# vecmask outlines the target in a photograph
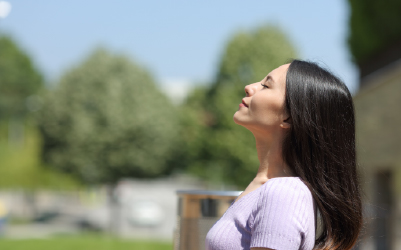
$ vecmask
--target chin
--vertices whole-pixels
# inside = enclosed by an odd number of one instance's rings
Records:
[[[238,112],[236,112],[233,117],[233,119],[236,124],[244,126],[244,121],[242,121],[237,113]]]
[[[234,113],[233,118],[234,122],[238,124],[238,120],[237,113],[238,112]]]

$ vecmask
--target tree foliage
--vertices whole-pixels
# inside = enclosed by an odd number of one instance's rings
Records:
[[[20,118],[26,115],[28,111],[27,104],[27,98],[30,96],[35,94],[43,85],[43,80],[41,74],[37,71],[28,55],[18,47],[16,43],[9,36],[2,35],[0,38],[0,112],[0,119],[16,118]]]
[[[7,136],[8,123],[6,121],[0,122],[0,188],[7,188],[9,189],[16,188],[28,190],[32,192],[38,189],[53,189],[57,190],[76,189],[80,187],[79,183],[70,176],[59,172],[53,169],[44,167],[40,157],[40,150],[41,138],[36,127],[28,120],[24,126],[25,141],[22,147],[16,147],[6,142],[8,141],[3,139],[8,137]]]
[[[350,31],[348,41],[350,49],[355,61],[359,63],[362,62],[385,47],[398,41],[401,39],[401,5],[399,0],[372,0],[368,1],[360,0],[348,0],[351,8],[350,25]]]
[[[287,62],[296,55],[295,50],[284,34],[277,28],[270,26],[265,26],[250,32],[239,32],[230,39],[220,61],[219,69],[214,83],[206,90],[194,92],[183,106],[186,110],[186,124],[183,124],[183,134],[186,138],[183,149],[190,149],[182,153],[185,164],[189,165],[191,171],[210,180],[223,181],[241,186],[246,186],[254,176],[259,165],[255,148],[254,137],[249,131],[233,122],[233,114],[238,110],[238,106],[245,94],[244,89],[245,85],[261,80],[273,69]]]
[[[165,173],[168,169],[165,163],[175,142],[177,128],[176,123],[176,112],[167,98],[158,90],[150,73],[124,56],[112,54],[103,49],[99,49],[89,56],[82,64],[66,73],[59,82],[56,88],[48,93],[44,99],[44,105],[38,116],[39,126],[44,139],[43,151],[45,161],[63,171],[71,173],[86,183],[115,183],[120,177],[154,177]]]
[[[32,191],[39,188],[49,188],[53,189],[66,188],[73,188],[77,187],[77,183],[70,177],[48,169],[44,169],[40,160],[40,137],[30,118],[30,111],[34,111],[38,106],[37,92],[43,87],[43,80],[41,75],[37,70],[29,56],[18,45],[16,41],[10,37],[2,34],[0,37],[0,188],[21,188]]]

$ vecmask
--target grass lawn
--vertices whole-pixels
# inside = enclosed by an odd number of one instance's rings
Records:
[[[172,250],[173,246],[172,243],[166,243],[154,241],[126,240],[103,237],[75,236],[77,237],[63,237],[47,239],[11,240],[13,239],[0,239],[0,249],[3,250]]]

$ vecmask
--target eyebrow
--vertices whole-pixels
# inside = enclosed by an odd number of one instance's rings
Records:
[[[269,74],[266,78],[266,82],[268,81],[272,81],[270,82],[275,83],[273,79]]]

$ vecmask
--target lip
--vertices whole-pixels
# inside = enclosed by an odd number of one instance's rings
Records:
[[[248,109],[248,106],[244,100],[245,99],[242,99],[242,103],[238,106],[243,107],[247,107]]]

